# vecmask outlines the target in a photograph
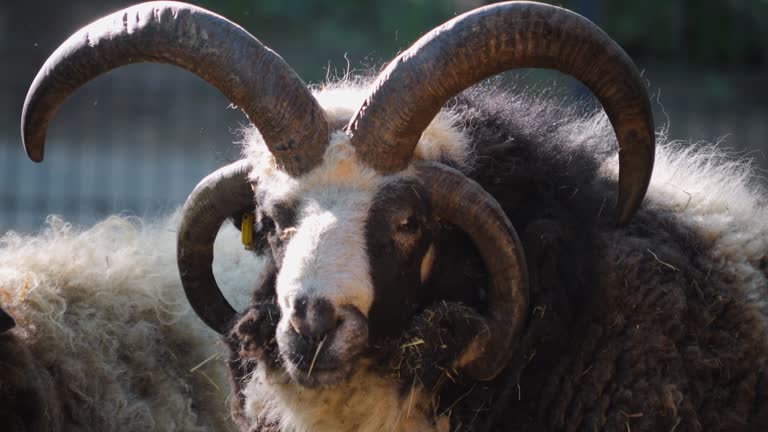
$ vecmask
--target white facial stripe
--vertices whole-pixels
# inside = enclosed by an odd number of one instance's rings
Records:
[[[294,236],[289,240],[277,281],[277,294],[281,308],[286,311],[290,310],[293,300],[299,296],[327,298],[337,308],[346,305],[356,306],[366,317],[373,301],[373,288],[369,270],[368,256],[366,250],[365,225],[372,198],[368,191],[345,191],[335,188],[329,188],[305,197],[299,213],[299,223]]]
[[[257,180],[258,189],[266,202],[297,202],[297,222],[293,235],[288,239],[277,281],[277,294],[280,305],[285,313],[291,310],[292,300],[299,296],[316,296],[325,298],[338,308],[347,305],[354,306],[367,316],[373,300],[373,290],[366,247],[365,227],[374,194],[382,180],[382,176],[359,162],[346,134],[340,131],[333,134],[322,163],[310,172],[298,178],[291,178],[275,168],[273,159],[267,153],[257,160],[251,177]]]

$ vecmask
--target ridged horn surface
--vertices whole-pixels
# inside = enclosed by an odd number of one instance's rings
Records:
[[[601,103],[613,126],[619,144],[619,189],[616,218],[620,224],[626,223],[640,206],[650,180],[654,161],[655,139],[652,113],[645,85],[636,67],[619,45],[588,19],[562,8],[540,3],[520,1],[501,3],[479,8],[457,17],[428,33],[390,63],[373,84],[371,92],[350,122],[347,129],[361,159],[382,173],[398,172],[409,164],[421,134],[448,100],[470,86],[490,76],[515,68],[551,68],[574,77],[586,85]]]
[[[86,26],[68,39],[45,62],[31,86],[24,105],[21,124],[23,143],[28,156],[37,163],[43,160],[45,140],[48,124],[65,99],[81,86],[101,74],[124,65],[143,62],[167,63],[181,67],[195,74],[220,90],[232,103],[240,108],[258,129],[276,160],[278,166],[293,176],[298,176],[310,170],[321,161],[328,139],[328,127],[324,112],[305,84],[280,57],[236,24],[207,10],[183,3],[162,1],[144,3],[118,11]]]

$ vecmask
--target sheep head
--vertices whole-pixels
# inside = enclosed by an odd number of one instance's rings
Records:
[[[385,330],[397,304],[403,307],[397,312],[407,318],[418,303],[418,284],[428,277],[435,220],[446,221],[464,230],[473,240],[491,276],[484,329],[461,356],[459,366],[476,379],[492,379],[508,362],[528,315],[528,293],[526,267],[522,248],[512,225],[496,200],[461,172],[434,161],[415,161],[413,155],[419,137],[447,100],[482,79],[516,67],[548,67],[576,77],[597,95],[614,127],[621,152],[617,222],[626,223],[641,204],[653,166],[654,132],[647,95],[638,71],[619,46],[587,19],[563,9],[534,2],[510,2],[484,7],[457,17],[430,32],[392,61],[373,84],[369,95],[345,128],[333,130],[313,95],[283,60],[235,24],[202,9],[175,2],[149,2],[120,11],[82,29],[61,46],[44,65],[28,94],[22,121],[25,148],[32,160],[41,160],[46,125],[64,99],[78,87],[101,73],[125,64],[146,61],[170,63],[193,72],[221,90],[256,126],[264,140],[265,154],[222,168],[202,181],[188,198],[178,233],[178,261],[184,289],[196,313],[213,329],[224,335],[231,330],[238,316],[219,291],[211,270],[213,242],[221,224],[232,215],[254,207],[264,239],[262,251],[271,257],[275,268],[275,292],[281,316],[276,335],[281,356],[291,377],[300,384],[332,386],[346,378],[373,338]],[[306,373],[315,354],[313,378]]]

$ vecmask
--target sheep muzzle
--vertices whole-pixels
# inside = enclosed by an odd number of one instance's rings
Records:
[[[333,386],[348,378],[355,369],[356,360],[368,347],[368,321],[362,312],[354,306],[344,306],[336,309],[329,301],[322,298],[302,298],[295,301],[292,309],[285,314],[278,325],[276,336],[280,358],[286,371],[292,379],[301,385],[312,388]]]

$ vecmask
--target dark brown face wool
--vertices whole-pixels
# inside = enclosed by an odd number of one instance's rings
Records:
[[[463,304],[443,301],[431,306],[415,317],[410,327],[401,337],[394,346],[389,347],[389,353],[396,353],[391,360],[390,367],[404,386],[402,390],[404,395],[410,391],[412,386],[417,385],[425,389],[431,394],[438,394],[444,384],[464,378],[459,372],[462,355],[470,358],[475,354],[471,352],[474,340],[487,338],[488,334],[487,324],[476,310]]]

